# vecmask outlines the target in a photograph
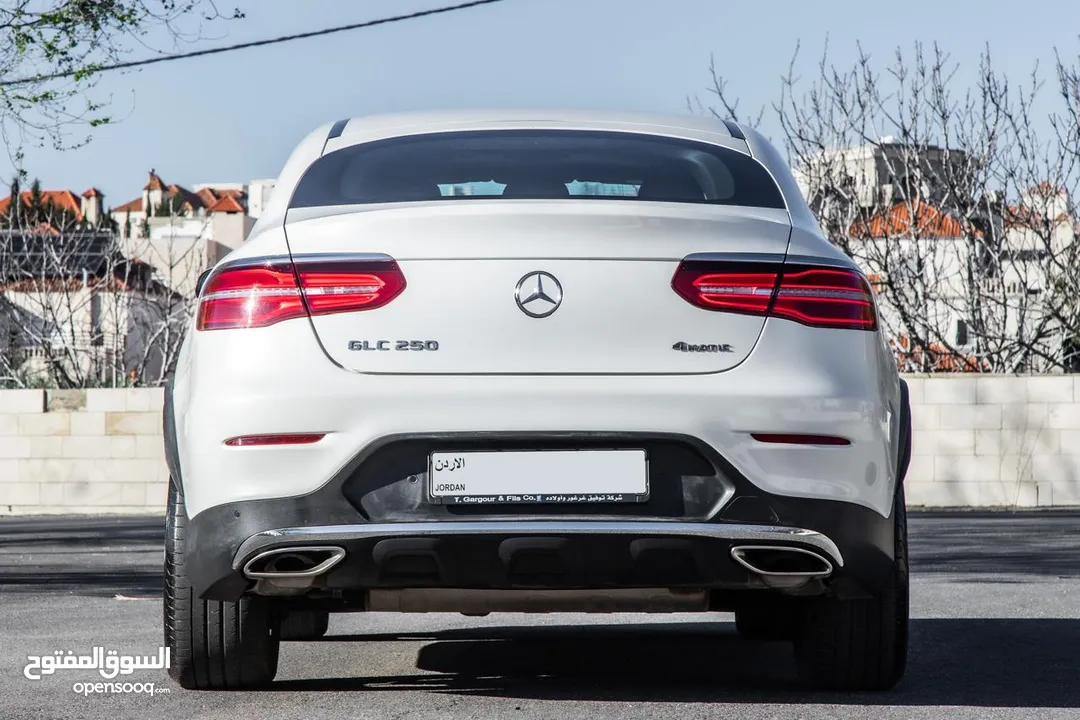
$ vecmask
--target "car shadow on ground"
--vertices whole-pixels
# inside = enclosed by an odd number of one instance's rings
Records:
[[[461,630],[411,635],[358,635],[327,637],[322,642],[330,643],[423,641],[415,664],[422,673],[408,675],[279,681],[272,686],[277,691],[412,690],[521,699],[645,702],[806,703],[857,705],[1080,708],[1080,683],[1076,682],[1075,648],[1080,646],[1080,619],[923,619],[912,621],[910,663],[905,678],[894,690],[883,693],[813,693],[798,681],[789,644],[744,641],[735,634],[733,624],[725,622],[641,625],[618,627],[576,626]]]
[[[621,626],[562,626],[481,628],[412,635],[379,634],[329,637],[321,642],[353,646],[357,643],[419,642],[415,673],[398,676],[330,678],[279,681],[272,688],[286,691],[411,690],[526,699],[564,699],[651,702],[819,703],[869,705],[932,705],[1066,708],[1080,707],[1075,649],[1080,646],[1080,619],[913,619],[910,664],[905,680],[893,692],[868,694],[811,693],[797,680],[789,646],[782,643],[750,643],[737,638],[732,623],[715,621]],[[159,518],[5,518],[0,524],[0,593],[14,591],[160,597],[163,521]],[[1076,577],[1080,572],[1076,551],[1080,541],[1075,514],[912,514],[912,574],[968,583],[1024,583],[1038,577]]]

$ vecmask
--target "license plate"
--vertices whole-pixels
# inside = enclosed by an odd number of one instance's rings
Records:
[[[649,493],[647,456],[645,450],[582,450],[578,451],[520,451],[436,452],[429,456],[428,491],[431,502],[443,504],[587,504],[645,502]]]

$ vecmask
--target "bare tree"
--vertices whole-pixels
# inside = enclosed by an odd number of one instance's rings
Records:
[[[861,265],[875,283],[884,318],[903,369],[914,371],[981,371],[1004,372],[1071,369],[1080,336],[1080,270],[1075,263],[1080,105],[1078,71],[1059,57],[1055,63],[1058,105],[1039,116],[1035,110],[1046,94],[1037,66],[1020,85],[995,70],[989,49],[981,55],[973,83],[963,84],[958,65],[938,45],[929,49],[917,44],[909,52],[899,49],[883,64],[861,48],[851,67],[833,65],[827,46],[808,81],[801,79],[798,48],[782,80],[779,100],[755,117],[738,117],[739,104],[714,68],[710,89],[718,106],[700,108],[758,126],[767,118],[775,121],[809,202],[827,236]]]
[[[121,233],[122,255],[150,270],[151,284],[139,286],[141,291],[128,295],[125,307],[117,309],[116,323],[127,317],[127,343],[125,349],[125,365],[131,382],[141,385],[161,385],[173,371],[184,334],[192,318],[196,282],[203,269],[213,265],[220,256],[211,237],[211,215],[193,216],[188,213],[179,193],[165,196],[140,228],[128,235]]]
[[[93,227],[85,221],[65,222],[65,215],[47,202],[37,209],[17,194],[0,220],[0,387],[108,387],[161,384],[174,368],[182,337],[193,312],[190,275],[198,273],[206,262],[196,242],[181,243],[167,230],[174,217],[160,217],[153,221],[166,229],[157,236],[124,237],[109,219]]]

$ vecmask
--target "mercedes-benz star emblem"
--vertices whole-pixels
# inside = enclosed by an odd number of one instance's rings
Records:
[[[518,306],[525,314],[535,318],[544,318],[555,312],[561,304],[562,298],[562,287],[558,280],[548,272],[536,271],[527,274],[521,278],[516,287],[515,296]]]

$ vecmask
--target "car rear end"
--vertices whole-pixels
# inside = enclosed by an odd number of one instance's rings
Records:
[[[187,570],[196,596],[218,603],[267,596],[283,607],[338,611],[733,611],[769,598],[870,596],[895,579],[894,505],[903,461],[902,390],[879,329],[867,279],[810,226],[787,169],[768,162],[764,140],[719,126],[710,130],[603,123],[511,125],[490,122],[397,133],[359,127],[325,140],[317,159],[297,163],[296,182],[278,188],[279,217],[272,212],[247,245],[216,268],[202,289],[195,327],[185,344],[165,412],[170,464],[187,503]]]

